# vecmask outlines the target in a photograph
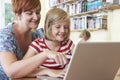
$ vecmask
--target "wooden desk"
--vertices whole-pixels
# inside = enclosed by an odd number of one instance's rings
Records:
[[[116,76],[114,80],[120,80],[120,76]]]
[[[37,76],[37,78],[26,78],[14,79],[9,79],[12,80],[64,80],[60,78],[54,78],[46,76]],[[115,80],[120,80],[120,69],[119,69],[114,79]]]
[[[13,80],[41,80],[37,78],[22,78],[20,79],[10,79]],[[114,80],[120,80],[120,76],[116,76]]]
[[[14,79],[9,79],[12,80],[64,80],[61,78],[57,78],[45,76],[37,76],[37,78],[26,78]]]
[[[46,76],[38,76],[36,77],[40,79],[38,80],[64,80],[62,78],[58,78]]]
[[[114,80],[120,80],[120,67],[116,75]]]

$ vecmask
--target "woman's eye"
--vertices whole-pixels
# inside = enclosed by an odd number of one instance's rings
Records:
[[[25,13],[29,14],[27,15],[32,15],[34,12],[31,11]],[[35,12],[36,13],[34,14],[40,15],[40,12]]]
[[[37,11],[36,14],[40,14],[40,11]]]
[[[25,13],[29,14],[27,15],[32,15],[33,12],[29,12],[31,11]]]

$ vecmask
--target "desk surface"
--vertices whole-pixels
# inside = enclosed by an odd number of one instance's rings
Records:
[[[32,78],[22,78],[20,79],[11,79],[14,80],[46,80],[48,79],[44,79]],[[117,77],[113,80],[120,80],[120,75],[119,77]]]
[[[15,79],[11,79],[14,80],[48,80],[46,78],[42,76],[43,77],[39,76],[37,77],[39,78],[27,78]],[[114,80],[120,80],[120,76],[116,76]],[[57,80],[61,80],[63,79],[59,79]],[[53,78],[52,80],[54,80]],[[40,79],[41,78],[43,79]]]
[[[120,76],[116,76],[114,80],[120,80]]]
[[[12,80],[41,80],[37,78],[21,78],[19,79],[9,79]]]
[[[120,67],[116,75],[114,80],[120,80]]]
[[[37,76],[37,78],[39,78],[41,80],[64,80],[62,78],[58,78],[45,76]]]
[[[57,78],[45,76],[37,76],[37,78],[26,78],[14,79],[10,79],[13,80],[64,80],[61,78]]]

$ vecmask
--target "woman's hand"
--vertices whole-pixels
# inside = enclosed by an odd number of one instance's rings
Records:
[[[66,69],[57,70],[53,69],[43,68],[45,69],[41,69],[40,72],[37,73],[37,76],[46,75],[52,77],[57,77],[64,78],[66,71]]]
[[[48,72],[48,76],[53,77],[57,77],[64,78],[66,72],[63,68],[63,70],[57,70],[49,69]]]
[[[49,59],[54,59],[58,65],[60,65],[62,67],[68,63],[68,61],[65,55],[65,54],[58,52],[47,50],[45,50],[45,53]]]

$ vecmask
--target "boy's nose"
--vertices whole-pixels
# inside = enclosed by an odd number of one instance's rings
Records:
[[[63,25],[60,30],[61,32],[65,32],[65,29]]]

